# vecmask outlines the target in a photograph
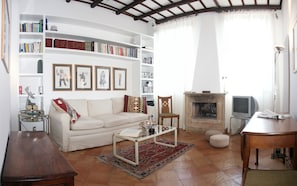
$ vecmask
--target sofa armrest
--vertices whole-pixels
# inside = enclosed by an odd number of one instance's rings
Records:
[[[49,114],[50,120],[50,135],[53,140],[60,146],[61,150],[65,152],[68,151],[68,147],[70,134],[70,118],[69,114],[57,111],[53,109],[51,109]]]

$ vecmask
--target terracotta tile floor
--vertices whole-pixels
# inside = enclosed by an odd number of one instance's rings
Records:
[[[113,149],[111,145],[79,151],[64,153],[65,156],[78,173],[78,174],[75,178],[75,186],[121,186],[125,185],[134,186],[237,186],[241,185],[242,162],[240,152],[240,135],[235,135],[230,137],[230,144],[227,148],[219,149],[211,147],[205,139],[204,134],[195,132],[188,132],[180,130],[178,136],[178,140],[181,141],[195,144],[195,147],[170,163],[141,180],[131,176],[118,168],[106,164],[96,159],[96,156],[104,152],[109,152]],[[255,150],[252,151],[249,168],[257,169],[284,169],[287,167],[278,159],[271,159],[272,148],[268,150],[260,150],[259,163],[258,167],[254,166],[255,158]],[[126,142],[122,142],[121,145],[125,145]],[[168,135],[164,137],[173,137]]]

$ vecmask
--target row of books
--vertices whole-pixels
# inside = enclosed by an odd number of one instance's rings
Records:
[[[136,58],[138,57],[138,49],[136,48],[131,48],[119,46],[113,45],[106,43],[100,43],[99,48],[99,52],[109,54],[119,55],[120,56],[124,56]]]
[[[30,22],[22,23],[20,25],[20,32],[43,32],[43,20],[38,21],[40,22],[32,22],[28,23]]]
[[[20,43],[19,46],[19,52],[22,53],[41,53],[42,51],[42,42],[34,42],[30,43]]]
[[[136,48],[131,48],[113,45],[106,43],[101,43],[93,41],[77,41],[60,39],[48,38],[46,38],[46,47],[61,48],[90,51],[103,53],[108,54],[123,56],[138,58],[138,49]]]

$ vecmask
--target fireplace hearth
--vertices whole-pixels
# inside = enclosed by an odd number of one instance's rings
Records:
[[[225,118],[225,94],[221,93],[201,93],[189,92],[185,92],[185,126],[186,130],[197,131],[205,131],[209,129],[224,130]]]

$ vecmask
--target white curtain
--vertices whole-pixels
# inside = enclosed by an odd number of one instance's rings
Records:
[[[258,103],[259,109],[272,109],[272,104],[274,47],[273,30],[273,23],[274,15],[272,11],[247,11],[241,12],[220,13],[216,15],[221,22],[214,27],[217,37],[219,71],[224,79],[219,83],[224,83],[222,91],[226,91],[226,128],[228,125],[231,112],[231,99],[232,95],[250,95],[255,97]],[[204,16],[196,16],[163,24],[156,27],[155,34],[155,89],[156,95],[173,95],[174,101],[174,111],[181,114],[181,126],[183,126],[184,116],[184,92],[193,90],[192,84],[195,72],[195,66],[199,61],[196,62],[197,51],[199,43],[200,31],[201,21],[198,20]],[[213,55],[210,50],[209,55]],[[199,81],[207,81],[203,79]]]
[[[228,78],[225,80],[226,100],[226,123],[229,123],[229,119],[232,113],[231,99],[233,95],[244,95],[253,96],[257,102],[259,110],[272,109],[273,98],[274,52],[273,22],[274,18],[274,13],[270,11],[247,11],[243,12],[237,12],[223,13],[222,36],[221,46],[218,47],[220,56],[219,56],[222,75]]]
[[[195,60],[197,49],[197,45],[199,38],[199,23],[196,16],[165,23],[157,26],[155,32],[155,81],[155,88],[154,88],[156,95],[163,96],[173,96],[173,112],[180,114],[180,126],[183,127],[184,115],[184,92],[191,90],[193,81]]]

